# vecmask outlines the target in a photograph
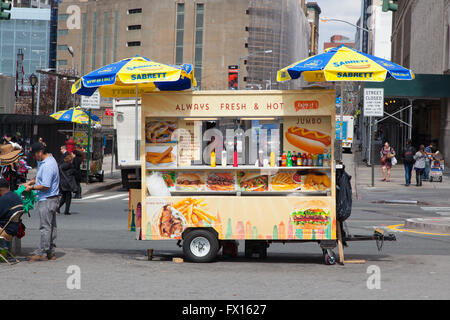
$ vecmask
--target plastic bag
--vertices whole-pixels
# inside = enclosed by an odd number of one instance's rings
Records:
[[[395,156],[393,158],[392,156],[391,163],[394,167],[397,163],[397,160]]]
[[[168,189],[164,180],[160,172],[154,172],[149,176],[147,177],[146,182],[147,188],[150,195],[150,196],[167,197],[171,196],[169,189]]]

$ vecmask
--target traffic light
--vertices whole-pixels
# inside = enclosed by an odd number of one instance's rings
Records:
[[[392,11],[397,11],[398,9],[398,4],[394,3],[398,0],[392,0],[392,3],[391,0],[383,0],[382,6],[382,10],[383,12]]]
[[[11,3],[10,2],[6,3],[4,0],[0,0],[0,20],[10,20],[10,12],[5,12],[5,10],[8,11],[10,11],[12,7]]]

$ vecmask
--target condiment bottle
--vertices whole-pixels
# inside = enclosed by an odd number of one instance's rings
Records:
[[[318,156],[317,154],[313,154],[312,156],[313,162],[313,166],[318,166]]]
[[[296,167],[297,165],[297,156],[295,152],[293,152],[292,155],[292,166]]]
[[[287,165],[287,155],[285,151],[284,150],[281,158],[281,165],[282,167],[286,167]]]
[[[313,164],[313,159],[311,154],[308,154],[307,157],[307,166],[312,166]]]
[[[288,167],[292,167],[292,156],[290,151],[288,151],[287,158],[287,165]]]
[[[237,145],[235,142],[233,157],[233,167],[238,167],[238,158],[237,149]]]
[[[227,154],[226,150],[223,150],[222,152],[221,161],[221,165],[224,167],[228,166],[227,165]]]
[[[318,161],[317,165],[320,167],[324,166],[323,165],[324,154],[323,156],[323,154],[319,154],[318,157]]]
[[[275,152],[272,151],[270,154],[270,167],[274,167],[276,166],[275,159],[276,161],[275,156]]]
[[[213,149],[211,153],[211,167],[216,167],[216,158],[215,149]]]

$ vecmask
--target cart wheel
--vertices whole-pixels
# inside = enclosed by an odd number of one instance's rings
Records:
[[[217,255],[219,248],[219,241],[213,233],[208,230],[204,229],[198,229],[192,231],[188,233],[184,239],[183,244],[183,251],[186,257],[189,261],[200,263],[209,262],[215,259]]]
[[[429,178],[429,182],[433,182],[433,177],[431,175]]]
[[[443,181],[443,177],[441,175],[439,178],[439,182],[442,182]]]
[[[331,250],[329,249],[323,250],[324,252],[324,261],[326,265],[334,265],[336,262],[337,261],[335,253]]]
[[[104,182],[104,171],[102,171],[102,172],[98,177],[98,179],[100,183]]]

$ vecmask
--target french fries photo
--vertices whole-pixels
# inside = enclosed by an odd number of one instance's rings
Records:
[[[209,214],[205,211],[206,205],[202,200],[188,198],[178,202],[173,205],[173,207],[184,215],[188,223],[189,224],[198,225],[211,224],[217,220],[217,218]]]

